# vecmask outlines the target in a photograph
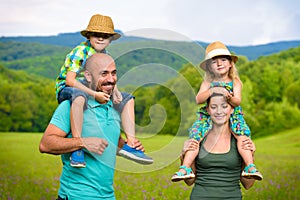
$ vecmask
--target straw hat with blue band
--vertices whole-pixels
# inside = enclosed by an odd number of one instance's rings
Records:
[[[120,38],[121,36],[120,34],[114,31],[114,25],[112,20],[109,16],[105,16],[98,14],[92,16],[86,29],[82,31],[81,30],[81,35],[85,37],[87,37],[87,36],[89,32],[100,33],[112,34],[112,40],[116,40]]]

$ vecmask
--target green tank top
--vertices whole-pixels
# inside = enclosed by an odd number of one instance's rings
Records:
[[[230,148],[229,152],[225,153],[218,154],[214,153],[209,153],[203,146],[205,139],[201,142],[200,151],[196,160],[196,168],[197,174],[194,187],[191,194],[190,198],[191,200],[206,199],[242,199],[240,187],[240,177],[242,165],[242,159],[238,153],[237,146],[235,138],[231,135],[231,141]]]

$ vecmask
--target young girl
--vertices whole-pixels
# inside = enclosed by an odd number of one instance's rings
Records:
[[[199,91],[196,97],[197,104],[205,103],[210,96],[215,92],[221,90],[228,100],[229,103],[234,107],[234,111],[230,118],[230,127],[233,134],[237,140],[238,151],[246,165],[242,173],[242,177],[253,178],[257,180],[262,180],[262,175],[256,168],[253,162],[252,152],[241,148],[242,141],[246,138],[250,136],[250,130],[244,119],[241,107],[240,105],[241,101],[242,83],[238,76],[237,71],[235,67],[238,57],[231,54],[225,45],[218,41],[207,46],[205,60],[199,65],[205,72],[205,79],[202,83]],[[200,142],[212,127],[212,122],[210,117],[207,112],[207,104],[200,108],[198,112],[199,114],[198,118],[189,130],[189,137],[194,139]],[[186,152],[183,163],[178,172],[173,175],[171,179],[173,181],[178,181],[190,178],[194,178],[195,176],[191,169],[191,165],[198,154],[199,149]]]

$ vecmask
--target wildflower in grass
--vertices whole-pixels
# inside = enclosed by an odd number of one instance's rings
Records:
[[[277,189],[280,189],[281,187],[279,183],[277,186]]]

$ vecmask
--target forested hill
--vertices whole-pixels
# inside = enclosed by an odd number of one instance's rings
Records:
[[[44,130],[57,104],[55,101],[54,82],[48,79],[27,73],[23,71],[10,70],[1,65],[0,66],[0,94],[1,92],[0,101],[0,131],[13,131],[36,132]]]
[[[155,47],[153,43],[142,44],[143,49],[134,45],[134,50],[127,52],[131,45],[123,43],[123,50],[113,51],[113,55],[119,55],[116,61],[127,67],[125,72],[131,82],[134,78],[139,85],[123,85],[119,81],[122,91],[132,92],[136,97],[136,121],[139,126],[138,132],[157,134],[187,135],[187,131],[196,117],[195,113],[197,109],[194,101],[195,95],[202,80],[202,72],[194,64],[194,58],[201,56],[203,52],[196,47],[190,48],[184,45],[180,48],[175,47],[169,43],[165,46],[162,40]],[[56,72],[44,71],[45,66],[49,66],[56,61],[62,64],[65,54],[70,48],[55,46],[51,52],[48,45],[12,42],[13,48],[9,49],[6,42],[1,44],[0,85],[0,131],[19,131],[32,132],[44,130],[57,104],[55,99],[54,86],[54,79],[49,77],[59,72],[56,64]],[[278,131],[299,126],[300,112],[300,47],[298,47],[267,56],[262,56],[256,60],[250,61],[241,55],[237,65],[243,84],[243,96],[242,105],[246,120],[251,129],[253,137],[257,137],[278,132]],[[129,77],[134,69],[126,65],[126,60],[130,60],[130,65],[140,66],[147,71],[138,71]],[[195,53],[196,57],[189,57],[180,50],[186,48]],[[13,66],[22,66],[26,71],[12,70]],[[39,71],[43,73],[43,77],[34,75]],[[26,47],[31,50],[26,53]],[[30,53],[37,55],[32,57]]]
[[[120,77],[128,71],[136,67],[147,64],[154,64],[152,63],[168,66],[175,70],[179,70],[183,64],[190,62],[197,65],[203,57],[203,51],[202,47],[194,43],[156,41],[152,42],[146,41],[141,41],[139,42],[126,42],[113,44],[109,46],[108,50],[115,60],[118,67],[118,74]],[[0,42],[0,62],[6,67],[10,69],[22,70],[32,74],[40,75],[53,80],[56,78],[63,63],[66,55],[72,48],[68,47],[48,45],[37,43],[33,43],[9,41],[10,42]],[[168,79],[170,74],[161,73],[156,76],[160,76],[164,79]]]
[[[232,51],[239,55],[245,56],[250,60],[254,60],[261,56],[265,56],[295,47],[300,46],[300,41],[282,41],[262,45],[244,46],[233,46],[229,44],[226,44]],[[0,42],[4,42],[11,41],[32,43],[33,42],[44,44],[60,46],[68,47],[72,48],[84,40],[86,39],[81,36],[79,32],[73,33],[64,33],[52,36],[33,36],[27,37],[23,36],[15,37],[1,37]],[[132,42],[146,41],[153,42],[158,40],[144,38],[140,37],[128,36],[124,35],[120,30],[116,30],[123,36],[118,40],[113,43]],[[193,41],[204,48],[212,41],[204,42],[206,41]]]

